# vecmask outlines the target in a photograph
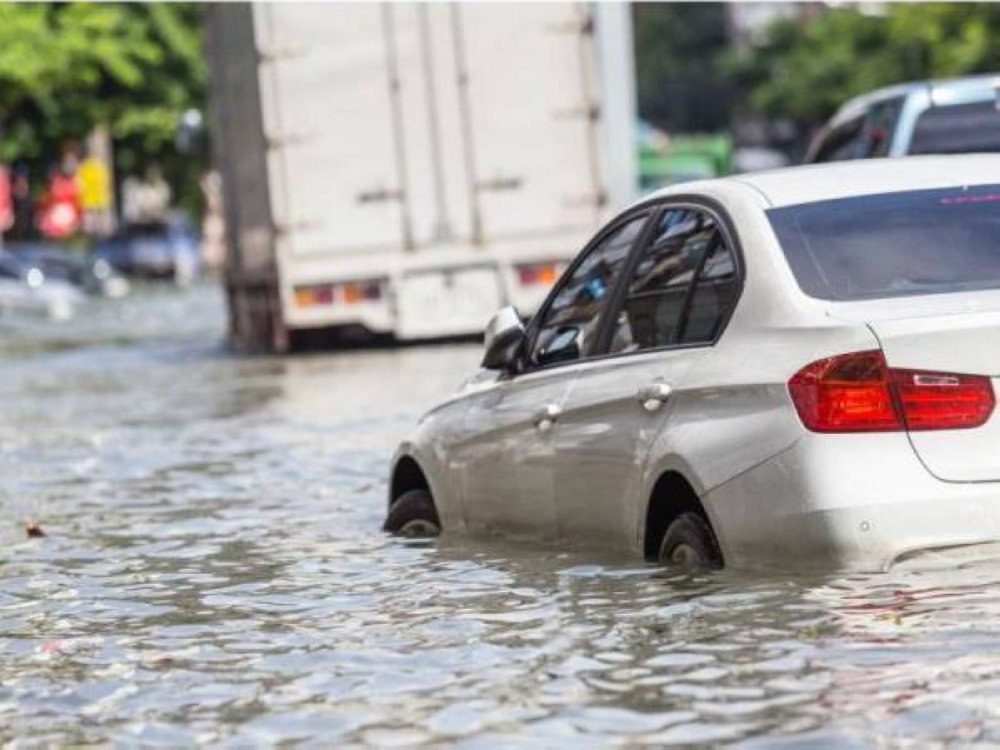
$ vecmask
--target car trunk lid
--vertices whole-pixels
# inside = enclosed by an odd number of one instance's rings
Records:
[[[895,318],[891,316],[868,318],[867,323],[878,338],[890,368],[991,377],[995,394],[1000,386],[1000,308],[956,313],[932,313],[917,317]],[[1000,410],[995,409],[986,424],[978,428],[922,431],[910,430],[909,437],[915,451],[931,473],[944,481],[961,482],[1000,481]]]

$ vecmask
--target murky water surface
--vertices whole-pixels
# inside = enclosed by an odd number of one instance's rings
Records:
[[[204,743],[240,746],[287,742],[321,746],[570,746],[913,747],[1000,744],[1000,566],[983,564],[939,571],[803,579],[727,573],[691,579],[602,554],[446,538],[435,544],[395,542],[379,533],[388,455],[422,409],[452,388],[478,359],[475,346],[441,347],[282,359],[240,359],[221,350],[223,315],[219,293],[205,286],[191,291],[144,290],[123,302],[98,304],[69,324],[0,322],[0,737],[16,746],[63,744],[182,745]],[[27,540],[23,522],[36,518],[48,536]]]

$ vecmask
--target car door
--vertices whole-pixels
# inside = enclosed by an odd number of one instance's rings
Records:
[[[553,537],[557,532],[555,500],[554,439],[562,410],[581,364],[595,347],[602,316],[607,307],[633,248],[649,218],[647,213],[632,214],[603,231],[565,274],[531,326],[523,373],[498,380],[493,386],[474,396],[466,416],[463,443],[455,448],[456,462],[462,477],[462,493],[467,525],[473,528],[486,528]]]
[[[669,424],[677,400],[700,398],[698,392],[685,392],[686,375],[712,348],[734,307],[739,287],[739,270],[732,244],[714,213],[696,206],[668,206],[655,220],[647,242],[633,262],[605,332],[604,355],[581,367],[575,384],[563,407],[556,439],[557,521],[561,535],[596,539],[621,545],[632,545],[645,503],[641,502],[642,468],[653,441]]]

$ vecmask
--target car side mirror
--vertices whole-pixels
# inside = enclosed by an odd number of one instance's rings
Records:
[[[517,361],[526,340],[526,331],[519,315],[514,307],[508,306],[497,312],[487,325],[484,335],[484,345],[485,351],[481,366],[486,369],[508,371],[512,370]]]

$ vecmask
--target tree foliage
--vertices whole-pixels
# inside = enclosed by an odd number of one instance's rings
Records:
[[[191,4],[114,4],[82,3],[0,4],[0,159],[41,161],[56,159],[62,141],[82,139],[96,124],[110,127],[119,166],[126,171],[140,170],[145,163],[158,162],[169,171],[181,170],[174,145],[179,121],[188,108],[203,108],[206,89],[206,66],[202,49],[200,8]]]
[[[875,15],[855,6],[833,8],[804,19],[780,20],[769,29],[763,44],[733,57],[731,69],[750,93],[752,105],[770,116],[788,118],[810,128],[823,121],[845,100],[870,90],[907,81],[1000,71],[1000,4],[986,3],[888,3]]]
[[[633,7],[636,60],[639,115],[670,132],[711,132],[728,127],[734,90],[730,77],[719,61],[728,44],[725,3],[711,2],[707,3],[638,3]]]

